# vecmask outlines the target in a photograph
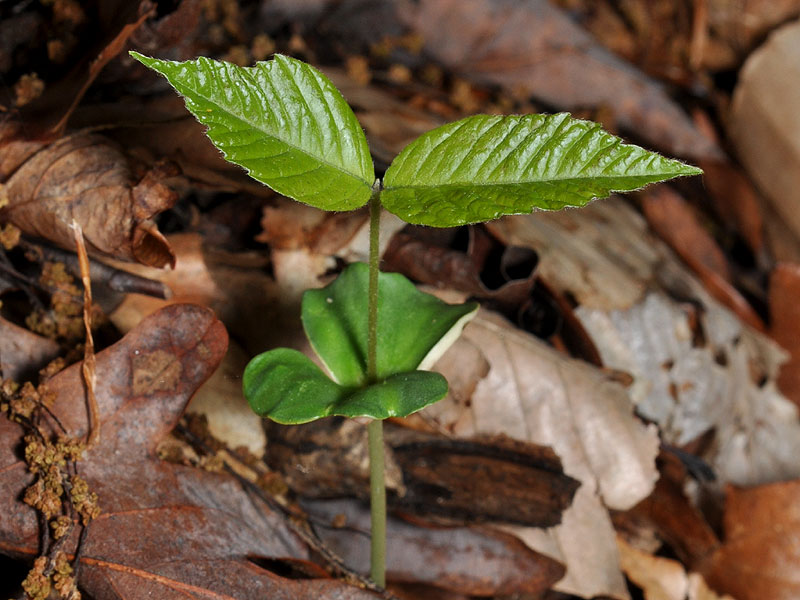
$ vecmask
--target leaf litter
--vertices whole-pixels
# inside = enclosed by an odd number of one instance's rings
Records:
[[[161,461],[155,452],[159,441],[176,423],[190,394],[216,367],[225,351],[227,337],[221,323],[206,309],[189,305],[174,305],[146,319],[117,344],[97,355],[98,401],[102,431],[99,443],[88,451],[80,463],[82,475],[101,499],[102,513],[96,518],[80,546],[80,586],[97,598],[188,597],[296,597],[297,593],[342,598],[372,597],[367,593],[330,580],[290,581],[256,566],[247,557],[307,559],[309,554],[297,535],[288,528],[283,518],[230,477]],[[37,553],[39,532],[35,511],[19,509],[16,498],[32,480],[24,464],[15,453],[20,427],[3,416],[0,422],[3,432],[2,469],[3,488],[12,492],[3,495],[0,522],[0,543],[6,552],[34,557]],[[51,410],[71,436],[82,436],[87,429],[79,364],[50,379],[47,387],[56,395]],[[75,553],[78,538],[69,539],[68,551]]]
[[[547,555],[563,560],[568,575],[559,589],[578,589],[577,578],[583,586],[580,596],[603,592],[613,597],[626,597],[620,566],[631,581],[640,584],[646,597],[660,593],[647,586],[628,561],[633,551],[646,573],[669,572],[668,581],[680,588],[674,595],[681,598],[712,598],[698,572],[703,573],[716,588],[740,598],[750,597],[747,583],[740,583],[736,575],[739,570],[764,576],[753,589],[764,597],[789,597],[794,593],[793,582],[782,576],[781,556],[791,557],[791,549],[783,543],[791,543],[794,520],[782,489],[791,490],[792,482],[776,485],[766,482],[797,477],[790,459],[796,448],[796,411],[776,389],[776,380],[785,396],[792,397],[792,363],[780,364],[787,357],[767,338],[741,322],[753,297],[750,293],[742,300],[739,266],[730,262],[730,245],[721,247],[729,259],[727,270],[707,237],[697,230],[690,239],[700,239],[708,250],[702,260],[692,265],[693,252],[683,255],[700,280],[694,277],[647,232],[640,217],[629,208],[592,206],[584,219],[578,211],[562,215],[536,215],[536,226],[519,217],[492,226],[493,234],[506,241],[504,227],[524,220],[524,242],[518,244],[534,250],[540,259],[535,274],[558,302],[563,315],[574,317],[601,357],[606,372],[591,369],[591,380],[603,382],[600,389],[615,388],[619,411],[602,415],[627,424],[640,433],[649,431],[631,417],[628,411],[635,403],[637,412],[659,425],[659,431],[666,441],[699,453],[713,465],[719,482],[710,486],[718,510],[720,494],[727,491],[728,504],[721,546],[706,566],[696,558],[680,556],[685,570],[651,557],[660,544],[658,539],[642,553],[622,547],[609,523],[609,507],[622,508],[648,494],[647,473],[652,479],[655,438],[649,433],[641,438],[648,440],[648,458],[631,471],[639,477],[638,485],[625,484],[626,460],[608,476],[602,465],[587,463],[578,474],[562,455],[566,471],[582,481],[578,499],[565,514],[561,529],[577,521],[589,532],[591,526],[604,532],[590,545],[591,536],[569,540],[567,535],[559,539],[554,530],[512,530],[533,545],[540,544]],[[176,112],[157,98],[142,102],[137,98],[133,106],[124,107],[141,120],[154,115],[164,121],[156,128],[125,123],[116,130],[105,130],[97,148],[118,148],[111,140],[123,141],[127,155],[118,165],[126,175],[119,179],[123,236],[116,237],[111,251],[96,251],[129,260],[138,258],[131,249],[130,232],[141,224],[148,229],[157,211],[137,221],[126,205],[146,169],[127,156],[128,139],[149,157],[146,162],[153,164],[153,157],[166,156],[180,164],[185,176],[169,180],[185,195],[188,190],[199,189],[252,194],[268,205],[263,214],[273,223],[265,222],[262,242],[269,245],[271,262],[255,261],[242,254],[236,257],[216,249],[202,248],[195,237],[194,259],[184,258],[173,237],[166,238],[180,261],[193,261],[198,270],[173,277],[171,284],[178,288],[177,301],[182,295],[179,282],[183,285],[201,273],[204,285],[185,296],[195,295],[194,300],[213,305],[248,354],[275,342],[286,346],[290,330],[248,327],[249,320],[266,318],[270,323],[287,323],[295,310],[297,297],[304,287],[323,285],[327,272],[343,260],[351,260],[361,253],[356,219],[344,214],[331,221],[317,221],[311,213],[312,228],[280,240],[285,228],[280,201],[248,184],[239,174],[226,168],[213,153],[202,154],[202,131],[188,119],[174,119]],[[498,98],[496,91],[487,92],[474,81],[486,81],[506,87],[508,94],[522,72],[530,74],[531,66],[519,60],[509,64],[508,57],[521,57],[519,53],[461,55],[453,44],[451,54],[443,54],[450,39],[469,39],[470,32],[488,30],[500,32],[494,44],[514,38],[514,19],[494,22],[487,19],[503,2],[475,4],[480,10],[471,11],[462,7],[444,16],[451,20],[475,14],[475,28],[455,28],[452,36],[441,36],[441,29],[414,42],[413,36],[382,39],[380,53],[387,49],[395,64],[388,64],[375,53],[368,60],[372,84],[352,84],[345,94],[355,105],[366,126],[372,148],[378,148],[376,159],[389,161],[409,139],[441,122],[442,117],[450,120],[460,115],[459,111],[480,106],[489,98],[507,107],[508,99]],[[558,48],[542,54],[551,66],[565,59],[568,73],[585,73],[588,65],[605,65],[613,80],[631,83],[636,91],[628,96],[633,100],[608,119],[626,130],[642,127],[638,134],[668,148],[689,148],[687,155],[696,154],[719,160],[718,143],[687,116],[654,80],[607,53],[601,46],[564,18],[567,14],[541,4],[517,13],[519,23],[530,23],[530,13],[544,9],[547,18],[537,24],[566,32],[562,38],[576,44],[560,54]],[[682,7],[673,7],[668,11],[642,11],[641,3],[629,2],[614,8],[626,16],[618,31],[635,30],[639,37],[629,43],[634,52],[640,52],[638,44],[649,44],[651,51],[638,64],[653,65],[656,57],[668,57],[662,64],[678,65],[678,71],[656,73],[685,89],[698,90],[709,84],[703,80],[693,89],[687,77],[685,57],[711,71],[739,60],[765,30],[798,10],[789,2],[776,3],[748,2],[745,8],[751,17],[745,25],[726,13],[724,3],[708,2],[708,15],[693,15],[700,27],[707,18],[708,36],[704,46],[695,44],[691,52],[668,55],[662,46],[667,28],[649,38],[642,35],[643,28],[673,17],[680,24]],[[791,250],[795,242],[790,231],[777,240],[775,220],[764,208],[747,177],[728,163],[721,163],[717,172],[709,176],[709,191],[716,205],[716,218],[722,219],[726,233],[741,233],[758,259],[758,274],[768,274],[773,268],[765,248],[775,250],[783,258],[800,256]],[[452,399],[432,420],[414,422],[415,427],[431,427],[446,439],[480,429],[485,421],[508,419],[508,427],[524,439],[528,432],[520,431],[522,420],[505,417],[498,411],[477,414],[471,403],[484,394],[505,362],[494,357],[482,339],[460,344],[456,366],[442,362],[441,369],[451,369]],[[219,27],[211,38],[225,46],[247,37],[243,11],[238,10],[204,8],[202,17],[196,3],[182,2],[174,12],[160,15],[144,24],[130,39],[168,49],[171,43],[188,57],[199,53],[195,46],[210,24]],[[791,337],[794,324],[791,318],[792,263],[775,270],[771,288],[769,333],[794,354]],[[4,130],[5,152],[0,151],[3,173],[11,174],[54,144]],[[481,65],[493,65],[470,84],[449,81],[449,71],[439,70],[439,84],[463,90],[457,107],[445,105],[460,96],[420,86],[423,75],[436,81],[435,73],[420,62],[434,55],[444,64],[464,70],[460,77],[473,78]],[[188,475],[188,467],[180,467],[179,472],[194,484],[191,501],[206,506],[197,499],[215,496],[205,504],[225,503],[205,488],[206,482],[217,487],[223,479],[222,494],[236,487],[229,479],[213,474]],[[94,125],[123,120],[108,107],[100,109],[84,101],[73,116],[75,124]],[[541,86],[523,91],[559,108],[568,108],[565,103],[578,97],[574,86],[562,97],[549,95],[560,83],[561,72]],[[4,377],[10,377],[6,367],[9,359],[29,374],[51,357],[55,347],[44,343],[40,364],[21,357],[13,350],[3,350]],[[288,46],[312,55],[318,48],[295,35],[292,39],[282,38],[276,22],[263,24],[283,52]],[[579,541],[605,554],[607,560],[585,563],[570,557],[563,547],[577,546]],[[135,303],[141,305],[116,321],[129,331],[145,315],[156,309],[156,304],[145,305],[142,296]],[[587,107],[605,103],[602,94],[611,90],[608,102],[614,104],[622,87],[605,84],[591,87],[601,93],[584,102]],[[561,378],[567,382],[588,370],[585,364],[549,357],[567,374]],[[490,315],[505,338],[525,337],[523,346],[536,345],[536,340]],[[222,377],[219,391],[206,391],[210,397],[233,395],[237,386],[232,370]],[[237,557],[229,579],[252,577],[259,570]],[[579,520],[575,516],[583,488],[594,490],[591,507]],[[782,538],[760,520],[747,518],[761,513],[762,508],[784,531]],[[435,3],[423,3],[404,15],[406,25],[412,17],[438,8]],[[419,465],[398,466],[396,476],[401,485],[404,477],[421,473]],[[161,385],[161,378],[144,376],[135,381],[140,391]],[[674,491],[672,511],[687,515],[676,497],[688,502],[681,489],[682,478]],[[631,511],[667,496],[658,486]],[[673,209],[666,211],[660,234],[666,236],[674,222]],[[68,229],[65,236],[52,235],[51,239],[67,248],[74,247]],[[303,561],[307,556],[305,546],[296,540],[287,543]],[[579,576],[583,567],[596,569],[599,578],[592,581]],[[676,114],[678,126],[664,129],[663,114]],[[263,543],[248,533],[241,544],[263,549]],[[120,458],[130,452],[137,457],[138,445],[118,446]],[[23,335],[13,327],[6,330],[13,347]],[[42,100],[52,92],[52,81],[46,74],[41,78],[45,85]],[[690,482],[686,490],[703,493],[707,483]],[[24,506],[17,504],[2,514],[13,520]],[[339,584],[321,583],[332,597],[338,597]],[[304,19],[326,19],[324,8],[322,12],[306,11]],[[742,497],[761,498],[737,513]],[[2,287],[5,301],[8,290],[19,290],[19,279]],[[434,21],[419,18],[411,29],[429,27]],[[170,364],[173,348],[158,355],[163,364]],[[729,481],[756,487],[724,488],[722,484]],[[114,60],[108,69],[117,69],[110,82],[124,72]],[[569,2],[573,17],[585,2]],[[0,60],[14,56],[0,43]],[[600,39],[614,45],[601,29],[593,29]],[[602,435],[595,463],[601,458],[606,435]],[[55,212],[59,229],[69,216]],[[530,27],[525,34],[531,42],[548,37],[532,35]],[[25,549],[27,557],[37,553],[32,541]],[[684,242],[678,238],[669,241],[679,252]],[[338,85],[348,77],[332,69]],[[762,232],[759,211],[763,211],[768,228]],[[448,288],[448,281],[434,277],[431,282]],[[674,36],[673,48],[682,48],[682,37]],[[696,205],[696,190],[683,197]],[[281,518],[274,518],[280,531],[288,531]],[[422,540],[429,529],[418,527],[416,533]],[[561,421],[570,422],[574,415],[557,414]],[[161,467],[154,469],[154,481],[161,481]],[[715,274],[725,285],[714,291]],[[141,492],[141,486],[131,482],[126,489]],[[667,547],[681,547],[679,543],[666,537]],[[406,69],[405,79],[387,73],[400,74],[400,65]],[[240,301],[245,296],[256,298],[252,305]],[[513,100],[511,105],[525,108],[524,100]],[[148,89],[147,81],[138,80],[139,90]],[[20,436],[2,435],[8,444]],[[235,550],[243,547],[234,541],[225,541]],[[133,300],[129,295],[122,306],[130,308]],[[719,111],[726,100],[714,98]],[[17,37],[7,43],[21,49]],[[395,3],[389,3],[389,14],[396,14]],[[663,525],[654,531],[663,536],[667,530]],[[584,23],[594,26],[590,19],[599,12],[588,15]],[[23,513],[30,527],[32,511]],[[42,26],[31,21],[25,30]],[[558,347],[559,332],[550,339]],[[766,498],[785,499],[771,505]],[[27,196],[26,186],[15,188],[24,192],[19,198]],[[764,319],[765,310],[756,310],[759,319]],[[255,56],[255,46],[243,50]],[[425,59],[415,53],[425,47]],[[655,98],[655,110],[645,100]],[[618,526],[618,510],[614,510],[614,524]],[[282,10],[297,11],[296,7],[286,5]],[[28,219],[36,227],[36,213]],[[264,15],[252,15],[254,24]],[[88,238],[91,228],[82,222]],[[673,525],[673,534],[685,530]],[[94,85],[105,86],[101,76]],[[620,371],[632,373],[627,381]],[[150,200],[160,203],[158,192]],[[124,427],[119,429],[120,435],[129,435]],[[716,242],[724,240],[716,230]],[[693,539],[690,533],[683,533],[686,540]],[[347,11],[347,1],[338,8]],[[386,23],[397,30],[397,22]],[[164,381],[170,381],[168,367]],[[72,374],[73,385],[80,380]],[[347,26],[357,29],[356,21]],[[436,585],[435,576],[427,580]],[[385,27],[368,33],[380,33]],[[250,449],[261,448],[256,442]],[[23,23],[15,16],[13,23]],[[665,335],[648,335],[657,331]],[[80,182],[80,167],[76,172]]]

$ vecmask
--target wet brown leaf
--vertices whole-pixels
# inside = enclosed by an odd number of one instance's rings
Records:
[[[136,181],[128,161],[117,146],[102,136],[90,133],[77,133],[59,139],[48,145],[24,141],[0,142],[0,176],[4,181],[9,203],[0,210],[0,221],[14,224],[25,233],[46,239],[66,249],[73,249],[74,243],[69,225],[74,218],[84,230],[88,252],[96,255],[136,261],[158,267],[175,264],[172,250],[152,220],[157,214],[173,205],[178,196],[161,182],[165,177],[175,173],[167,166],[156,167]],[[23,151],[24,162],[17,157],[21,147]]]
[[[797,568],[800,552],[800,481],[790,481],[746,489],[732,488],[728,490],[724,519],[725,543],[711,559],[703,572],[711,587],[719,591],[730,594],[739,600],[784,600],[795,599],[800,596],[800,579]]]
[[[560,110],[605,106],[612,108],[617,122],[625,129],[642,137],[652,145],[675,155],[693,158],[722,158],[722,153],[716,143],[699,132],[681,108],[671,100],[659,84],[604,48],[565,14],[545,0],[533,0],[523,3],[507,0],[423,0],[419,2],[402,1],[399,16],[425,39],[425,52],[454,72],[483,83],[502,86],[513,91],[530,95]]]
[[[156,445],[178,420],[190,394],[207,378],[222,358],[228,340],[223,326],[208,309],[190,305],[174,305],[151,316],[118,343],[97,355],[97,394],[102,429],[100,443],[87,451],[78,468],[100,499],[102,514],[92,522],[82,547],[79,585],[91,596],[104,599],[185,598],[369,598],[370,594],[331,580],[290,580],[268,571],[247,560],[251,556],[278,559],[306,559],[309,553],[282,518],[230,477],[160,461],[156,456]],[[18,499],[32,479],[18,453],[21,427],[0,416],[0,549],[6,553],[33,557],[39,551],[39,530],[35,513]],[[83,385],[78,364],[52,378],[49,385],[56,394],[53,412],[71,435],[85,435],[87,427]],[[74,552],[77,531],[65,548]]]

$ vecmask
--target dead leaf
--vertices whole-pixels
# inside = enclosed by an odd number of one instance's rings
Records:
[[[516,329],[501,318],[489,312],[481,312],[464,330],[462,338],[445,354],[459,356],[465,347],[476,348],[489,364],[488,374],[478,382],[470,398],[454,389],[449,397],[421,413],[445,428],[460,427],[453,432],[460,436],[503,433],[517,439],[551,446],[563,463],[565,472],[582,482],[571,507],[564,513],[562,525],[548,530],[519,528],[512,530],[534,549],[564,562],[568,572],[555,589],[587,597],[606,595],[616,598],[628,597],[619,567],[613,529],[606,507],[628,508],[650,494],[657,476],[654,462],[659,447],[656,428],[644,426],[633,414],[633,405],[626,390],[597,368],[563,356],[531,335]],[[455,419],[458,413],[470,413],[472,417]],[[464,404],[453,406],[459,397]],[[453,373],[442,371],[449,380]]]
[[[795,480],[756,487],[748,489],[730,488],[727,495],[724,521],[725,543],[710,560],[703,572],[711,588],[730,594],[739,600],[788,600],[800,597],[800,578],[796,569],[800,555],[800,483]]]
[[[216,439],[226,444],[227,448],[234,449],[243,446],[254,456],[259,457],[264,455],[267,442],[263,427],[263,419],[254,413],[243,396],[242,387],[242,374],[250,358],[235,341],[231,341],[221,365],[199,389],[187,406],[187,413],[204,415],[207,420],[209,433]]]
[[[701,280],[711,295],[738,316],[745,323],[759,331],[765,331],[765,326],[762,320],[751,306],[732,284],[732,274],[726,257],[709,233],[700,223],[697,215],[686,201],[669,186],[662,185],[653,187],[642,193],[644,214],[653,229],[681,258]]]
[[[763,38],[770,30],[800,13],[800,2],[796,0],[746,0],[733,4],[727,0],[707,0],[708,8],[708,23],[713,35],[729,48],[735,58],[736,63],[708,64],[709,67],[720,68],[730,68],[736,66]]]
[[[709,589],[702,575],[695,573],[688,573],[680,563],[672,559],[656,556],[636,548],[625,542],[622,538],[617,538],[623,569],[628,577],[643,590],[645,600],[734,600],[729,596],[718,596]]]
[[[0,212],[0,221],[11,223],[27,234],[44,238],[63,248],[72,249],[74,245],[69,225],[74,218],[84,230],[88,250],[95,255],[131,260],[158,267],[175,263],[172,250],[151,219],[160,212],[172,206],[178,197],[160,181],[172,172],[168,166],[156,167],[136,182],[128,162],[118,147],[102,136],[90,133],[75,133],[43,147],[31,142],[20,141],[0,144],[0,162],[5,170],[0,175],[4,179],[9,202]],[[21,145],[29,157],[22,163],[14,156]]]
[[[623,538],[618,537],[617,542],[620,553],[621,567],[631,581],[643,590],[645,600],[686,600],[688,588],[688,578],[682,565],[676,561],[669,559],[655,556],[630,545]]]
[[[642,137],[651,144],[672,154],[697,159],[722,158],[723,154],[715,142],[700,133],[680,107],[672,101],[659,84],[601,46],[584,30],[570,20],[568,16],[545,0],[532,0],[523,4],[510,0],[461,0],[457,2],[437,0],[405,1],[399,3],[398,16],[425,39],[425,52],[449,69],[470,79],[530,95],[560,110],[605,106],[612,107],[616,119],[623,128]]]
[[[366,592],[331,580],[288,580],[247,561],[248,557],[307,559],[308,551],[281,517],[230,477],[159,461],[155,446],[177,421],[190,395],[220,362],[228,339],[223,326],[208,309],[190,305],[175,305],[156,313],[110,348],[97,355],[97,393],[102,431],[100,443],[87,452],[77,467],[101,500],[102,514],[92,522],[81,548],[80,587],[95,598],[276,598],[316,597],[341,599],[374,597]],[[19,426],[0,416],[0,549],[6,553],[33,557],[39,550],[39,528],[35,512],[20,501],[21,491],[33,480],[17,453],[22,432]],[[52,409],[71,436],[84,436],[87,428],[80,365],[74,365],[48,382],[57,397]],[[77,539],[76,531],[64,548],[73,553]]]
[[[780,389],[785,395],[800,407],[800,305],[797,300],[800,296],[800,265],[788,263],[780,263],[775,268],[770,277],[769,293],[770,315],[771,321],[770,334],[779,344],[789,352],[790,358],[781,368],[777,382]]]
[[[797,120],[796,108],[800,102],[800,23],[796,21],[773,32],[766,43],[751,55],[740,72],[728,120],[728,132],[748,173],[770,200],[779,214],[790,227],[796,236],[800,236],[800,213],[796,210],[800,199],[800,125]]]
[[[526,248],[506,247],[500,244],[481,227],[468,227],[469,240],[465,251],[454,248],[459,229],[436,229],[408,226],[392,237],[383,257],[383,269],[390,271],[397,271],[420,283],[465,292],[474,298],[488,301],[487,306],[504,313],[517,315],[525,303],[530,301],[531,292],[535,284],[534,276],[537,259],[534,252]],[[491,279],[489,283],[483,278],[484,273]]]
[[[653,493],[627,512],[617,512],[613,516],[616,529],[639,548],[641,539],[647,539],[647,531],[657,539],[654,547],[640,548],[655,552],[662,544],[666,544],[682,563],[693,569],[708,558],[719,545],[719,540],[704,516],[690,500],[684,491],[694,481],[687,478],[686,468],[673,453],[664,451],[658,460],[660,476]]]
[[[35,334],[0,317],[0,377],[19,382],[33,378],[37,371],[58,355],[60,350],[59,346],[55,341]]]
[[[714,209],[727,226],[737,231],[744,239],[750,248],[757,256],[764,252],[764,232],[763,201],[755,189],[753,184],[742,171],[740,166],[729,163],[701,162],[700,165],[703,170],[703,181],[714,204]]]
[[[664,440],[679,447],[714,429],[711,442],[702,455],[713,467],[720,481],[749,485],[799,476],[800,430],[795,406],[779,393],[774,380],[786,355],[772,340],[742,323],[736,316],[719,304],[659,239],[648,233],[641,216],[623,202],[614,199],[590,205],[581,210],[520,216],[488,224],[492,232],[508,244],[527,245],[539,253],[538,273],[558,292],[572,296],[578,305],[574,312],[594,342],[606,367],[630,373],[634,378],[630,393],[640,415],[658,424]]]
[[[489,596],[526,593],[535,594],[546,590],[562,576],[564,569],[560,564],[527,548],[513,536],[486,528],[425,528],[390,517],[387,524],[387,578],[392,581],[422,583],[470,595]],[[324,542],[358,572],[366,573],[369,569],[369,540],[365,534],[369,529],[369,509],[365,506],[353,500],[305,501],[303,507],[317,518],[329,522],[343,514],[346,528],[320,527],[319,533]]]

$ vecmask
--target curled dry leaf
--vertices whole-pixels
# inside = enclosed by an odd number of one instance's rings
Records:
[[[620,200],[592,204],[583,210],[518,217],[490,224],[491,230],[508,244],[528,245],[540,253],[539,274],[554,288],[575,298],[578,305],[575,312],[597,347],[605,366],[631,373],[635,379],[630,391],[640,414],[659,425],[664,441],[681,446],[714,429],[711,442],[702,455],[714,468],[720,480],[745,485],[791,478],[800,475],[796,457],[800,451],[800,428],[795,407],[777,391],[775,379],[786,354],[770,339],[748,326],[718,303],[660,240],[650,234],[640,216]]]
[[[44,238],[64,248],[73,249],[74,243],[69,225],[74,218],[83,229],[90,254],[138,262],[157,267],[174,264],[175,258],[169,245],[152,220],[154,216],[173,205],[178,196],[161,182],[165,177],[175,174],[169,165],[158,166],[136,181],[127,159],[116,145],[103,136],[90,133],[76,133],[46,144],[22,140],[8,139],[0,131],[0,178],[4,183],[9,202],[0,212],[0,221],[13,224],[27,234]]]
[[[725,543],[710,559],[703,572],[711,587],[732,595],[738,600],[788,600],[800,597],[800,578],[796,567],[800,558],[800,482],[795,480],[746,489],[729,488],[727,496],[724,519]]]
[[[494,434],[503,433],[517,439],[551,446],[563,463],[565,472],[582,482],[571,507],[564,513],[562,525],[546,530],[519,528],[513,531],[534,549],[563,561],[567,569],[566,577],[557,584],[556,589],[588,597],[606,595],[615,598],[628,598],[619,566],[613,529],[606,506],[623,509],[631,506],[651,493],[657,474],[654,463],[659,441],[655,428],[645,426],[633,414],[633,406],[626,390],[597,368],[565,357],[533,336],[518,330],[500,317],[488,312],[481,312],[465,329],[462,337],[444,356],[437,367],[450,379],[453,374],[446,366],[460,370],[458,356],[479,353],[489,365],[486,376],[478,379],[471,394],[455,388],[456,378],[451,379],[451,394],[445,400],[426,409],[422,414],[459,435]]]
[[[308,550],[280,516],[231,477],[160,461],[155,454],[158,443],[178,420],[189,397],[219,364],[227,343],[226,331],[210,310],[192,305],[172,305],[151,316],[116,344],[95,356],[98,378],[97,393],[102,431],[99,444],[87,451],[79,463],[80,474],[99,497],[102,513],[91,524],[81,547],[79,587],[94,598],[135,600],[149,598],[233,598],[240,599],[309,597],[340,600],[373,598],[368,592],[328,579],[289,580],[258,566],[247,558],[307,560]],[[0,425],[0,549],[4,553],[32,557],[39,552],[39,521],[35,512],[19,500],[32,478],[17,451],[23,430],[2,415]],[[79,363],[58,374],[47,384],[56,395],[52,410],[71,436],[85,436],[87,424],[83,386]],[[63,546],[68,553],[76,551],[78,532],[74,530]]]
[[[589,106],[612,106],[616,119],[622,127],[645,138],[649,143],[674,155],[695,158],[722,158],[722,153],[716,143],[702,134],[678,105],[672,101],[659,84],[604,48],[563,12],[545,0],[533,0],[522,3],[511,0],[424,0],[417,2],[403,0],[398,11],[401,19],[425,39],[425,52],[455,72],[483,83],[503,86],[517,93],[523,92],[561,110],[572,110]]]

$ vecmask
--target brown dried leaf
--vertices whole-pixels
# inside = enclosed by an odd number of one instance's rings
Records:
[[[368,593],[331,580],[288,580],[247,561],[250,556],[278,559],[307,559],[308,551],[281,517],[230,477],[159,461],[155,446],[177,421],[191,393],[207,378],[222,358],[228,338],[222,325],[208,309],[190,305],[174,305],[151,316],[118,343],[97,355],[98,397],[102,430],[100,443],[87,452],[78,465],[82,476],[99,496],[103,514],[92,522],[82,546],[79,586],[92,597],[130,600],[150,598],[282,598],[315,597],[336,599],[373,597]],[[22,429],[2,416],[0,426],[0,548],[7,553],[34,557],[40,548],[37,514],[19,500],[22,490],[33,481],[17,452]],[[50,379],[49,387],[57,396],[52,410],[71,435],[83,436],[87,428],[83,385],[78,364]],[[75,531],[64,549],[73,553],[78,539]]]
[[[708,24],[714,37],[730,49],[735,61],[741,61],[763,38],[770,30],[800,13],[800,0],[743,0],[734,4],[727,0],[707,0],[708,8]],[[721,64],[708,64],[714,68],[729,68],[738,66],[734,61]]]
[[[728,226],[739,232],[754,253],[759,254],[763,252],[764,234],[763,200],[756,191],[752,182],[748,179],[739,166],[730,163],[702,162],[700,165],[704,172],[703,181],[714,204],[715,211]]]
[[[701,280],[711,295],[734,313],[745,323],[759,331],[764,331],[765,326],[762,320],[748,302],[732,285],[732,276],[726,257],[710,234],[700,223],[696,214],[688,203],[670,187],[662,185],[653,187],[643,192],[643,212],[650,225],[655,231],[681,258]]]
[[[623,568],[629,579],[642,589],[646,600],[734,600],[729,596],[718,596],[710,590],[702,576],[696,573],[687,573],[680,563],[671,559],[656,556],[627,544],[622,538],[618,538],[618,542]]]
[[[729,134],[748,173],[770,200],[779,214],[796,236],[800,236],[800,213],[796,210],[800,197],[800,124],[797,119],[797,107],[800,103],[800,21],[796,21],[775,31],[763,45],[749,57],[740,73],[727,124]]]
[[[657,537],[655,546],[642,548],[655,551],[664,543],[672,550],[680,561],[692,568],[704,561],[719,545],[719,540],[701,512],[687,497],[684,491],[688,484],[686,470],[677,457],[663,451],[659,461],[660,477],[652,494],[627,512],[614,514],[615,527],[636,545],[640,546],[640,540],[648,538],[640,532],[648,532]]]
[[[562,461],[566,473],[582,482],[572,505],[564,514],[562,524],[547,530],[520,528],[514,530],[528,545],[565,563],[568,573],[555,589],[588,597],[604,594],[616,598],[628,598],[619,567],[613,529],[606,506],[626,509],[650,494],[657,476],[654,463],[658,448],[658,437],[654,427],[645,427],[632,413],[632,403],[625,389],[597,368],[565,357],[532,336],[516,329],[500,317],[482,311],[465,329],[462,337],[446,354],[460,355],[466,347],[477,348],[489,365],[488,375],[478,382],[470,398],[454,388],[447,399],[426,409],[424,415],[463,436],[503,433],[517,439],[551,446]],[[459,417],[459,413],[471,413],[469,418]],[[449,379],[453,373],[442,371]],[[458,397],[462,403],[455,406]]]
[[[730,594],[739,600],[788,600],[800,597],[800,579],[797,568],[800,552],[800,482],[795,480],[747,489],[729,488],[727,497],[724,520],[725,542],[704,568],[703,573],[712,588]]]
[[[800,304],[798,300],[800,296],[800,265],[785,263],[780,263],[773,271],[770,278],[769,297],[771,323],[770,334],[779,344],[789,352],[790,358],[781,368],[777,381],[780,389],[785,395],[800,407]]]
[[[15,153],[19,142],[0,145],[0,164],[6,165],[11,161],[12,170],[1,173],[10,203],[0,211],[0,221],[12,223],[27,234],[44,238],[64,248],[71,249],[75,246],[69,225],[74,218],[84,230],[88,249],[92,254],[136,261],[158,267],[174,263],[174,256],[169,245],[153,223],[153,217],[173,205],[178,196],[160,181],[171,173],[169,167],[156,167],[136,183],[127,160],[118,147],[102,136],[90,133],[77,133],[58,140],[43,148],[15,167],[15,160],[5,157]]]
[[[425,39],[425,52],[450,69],[471,79],[531,95],[560,110],[605,106],[612,107],[616,119],[623,128],[641,136],[651,144],[675,155],[695,158],[722,158],[722,153],[716,143],[702,134],[678,105],[671,100],[659,84],[600,46],[587,32],[570,20],[568,16],[545,0],[532,0],[523,4],[512,0],[423,0],[419,2],[403,0],[398,15]]]
[[[537,261],[535,253],[525,248],[502,246],[481,227],[469,227],[469,241],[466,252],[452,248],[457,230],[439,230],[428,228],[409,226],[393,236],[383,257],[383,269],[402,273],[411,279],[423,284],[465,292],[474,298],[488,300],[490,308],[511,314],[517,314],[524,303],[528,302],[535,283],[535,266]],[[491,289],[481,276],[488,272],[492,278]]]
[[[539,273],[553,288],[576,299],[575,313],[592,338],[606,367],[630,373],[635,378],[630,393],[640,415],[658,424],[665,442],[681,446],[712,430],[711,442],[702,455],[714,468],[721,481],[749,485],[799,476],[800,430],[795,406],[779,393],[774,382],[785,354],[772,340],[748,326],[714,299],[663,243],[647,231],[646,224],[634,210],[619,200],[609,200],[578,210],[522,216],[490,223],[490,229],[507,244],[530,245],[540,255]]]

